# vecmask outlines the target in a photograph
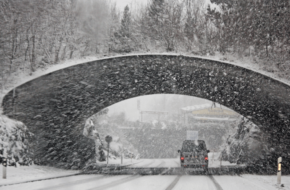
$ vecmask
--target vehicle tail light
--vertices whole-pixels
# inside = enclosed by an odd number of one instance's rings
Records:
[[[184,160],[184,157],[179,158],[182,160]]]
[[[208,159],[208,157],[205,157],[206,162]]]

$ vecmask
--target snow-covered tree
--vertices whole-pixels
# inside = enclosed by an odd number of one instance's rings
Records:
[[[177,1],[169,0],[166,1],[162,0],[153,0],[147,10],[147,18],[144,24],[144,31],[142,31],[144,35],[149,37],[153,42],[158,43],[164,44],[167,51],[171,51],[175,50],[177,42],[182,40],[182,24],[181,20],[182,18],[183,4]]]
[[[131,16],[128,5],[124,8],[124,10],[123,17],[121,21],[121,27],[120,32],[122,37],[125,37],[130,38],[131,35],[130,34],[131,30],[130,32],[131,20]]]
[[[33,136],[33,135],[22,122],[17,121],[7,118],[9,117],[4,116],[0,116],[0,149],[2,150],[5,148],[9,157],[17,157],[19,160],[19,162],[23,162],[23,159],[28,158],[33,156],[33,151],[30,146],[30,141]]]

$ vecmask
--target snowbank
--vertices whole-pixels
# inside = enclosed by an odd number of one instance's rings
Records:
[[[14,167],[7,167],[7,179],[2,179],[0,181],[0,185],[18,183],[30,181],[35,180],[39,180],[47,178],[52,178],[70,175],[76,174],[80,172],[81,171],[73,170],[66,170],[54,168],[53,167],[43,166],[31,165],[33,166],[21,166],[16,168]],[[0,171],[2,171],[2,164],[0,167]],[[2,178],[2,175],[0,175],[1,177]]]
[[[254,183],[258,182],[262,184],[267,185],[273,189],[277,189],[290,190],[290,177],[289,175],[285,176],[284,177],[282,173],[281,181],[281,185],[282,183],[284,187],[278,186],[277,183],[277,176],[275,175],[270,176],[260,175],[252,175],[246,174],[248,175],[241,175],[241,177],[248,180],[253,182]]]
[[[218,152],[210,152],[209,154],[208,152],[209,164],[209,168],[224,167],[231,166],[235,166],[238,164],[234,163],[231,163],[227,161],[220,161],[220,154],[222,153]]]
[[[254,124],[247,119],[241,116],[239,120],[237,122],[238,127],[236,133],[232,135],[227,139],[227,143],[226,152],[228,156],[228,158],[230,162],[234,162],[238,161],[240,163],[251,163],[256,161],[262,159],[268,151],[268,147],[266,143],[261,137],[263,136],[263,133],[258,126]]]

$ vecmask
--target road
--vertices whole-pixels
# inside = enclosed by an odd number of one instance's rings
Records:
[[[180,163],[179,158],[174,158],[176,159],[143,159],[138,162],[137,163],[130,166],[131,167],[151,167],[158,168],[162,167],[162,168],[166,167],[170,168],[171,167],[180,167]],[[226,161],[219,162],[219,154],[221,153],[210,153],[208,154],[209,158],[209,168],[214,167],[219,167],[221,163],[223,167],[224,166],[236,166],[236,164],[232,164]]]
[[[174,159],[143,159],[136,163],[137,164],[131,164],[133,165],[129,166],[131,168],[144,167],[159,168],[163,167],[161,168],[169,167],[167,168],[174,167],[180,167],[180,164],[178,158]]]
[[[278,188],[262,180],[254,179],[250,176],[226,175],[191,175],[187,174],[183,175],[129,175],[112,175],[92,174],[90,175],[79,175],[32,182],[0,187],[1,190],[19,190],[17,189],[26,190],[76,190],[99,190],[103,189],[114,190],[137,190],[178,190],[180,189],[185,190],[189,189],[206,190],[238,190],[243,189],[252,190],[273,190]],[[179,165],[178,159],[157,159],[153,160],[147,159],[134,164],[128,167],[135,168],[146,167],[150,168],[155,167],[178,167]]]
[[[20,189],[25,190],[62,190],[66,189],[75,190],[99,190],[103,189],[114,190],[122,190],[120,189],[129,190],[144,190],[163,190],[176,190],[180,189],[185,190],[189,189],[212,190],[237,190],[241,189],[254,190],[264,190],[271,189],[265,186],[267,185],[260,183],[252,183],[252,181],[243,178],[238,176],[192,176],[188,175],[180,176],[168,176],[156,175],[152,176],[126,175],[119,175],[115,176],[105,175],[80,175],[78,176],[73,176],[69,177],[50,180],[47,180],[29,183],[1,187],[1,190],[16,190]]]

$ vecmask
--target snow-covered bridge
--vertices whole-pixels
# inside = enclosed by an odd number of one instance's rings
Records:
[[[72,155],[79,157],[83,163],[94,155],[94,143],[82,135],[82,129],[87,118],[106,107],[126,99],[144,95],[165,93],[170,94],[179,94],[200,97],[213,101],[232,109],[242,115],[246,116],[263,130],[268,133],[270,142],[283,145],[285,151],[289,145],[290,133],[289,125],[290,113],[290,86],[264,75],[251,70],[227,63],[199,58],[174,55],[150,55],[146,54],[108,58],[76,65],[53,72],[30,81],[17,87],[6,95],[3,100],[3,112],[10,117],[23,122],[36,134],[36,153],[45,160],[55,165],[61,163],[65,165],[72,162]],[[77,151],[77,155],[72,153]]]

